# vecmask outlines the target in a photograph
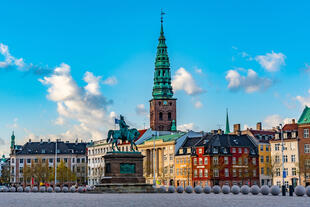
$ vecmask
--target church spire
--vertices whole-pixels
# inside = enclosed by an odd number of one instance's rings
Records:
[[[230,132],[229,122],[228,113],[228,109],[226,109],[226,125],[225,134],[229,134]]]
[[[157,52],[155,62],[154,84],[152,94],[154,99],[167,99],[172,98],[173,94],[171,83],[170,64],[167,50],[167,46],[165,40],[163,25],[163,18],[164,12],[161,12],[161,27],[159,41],[157,48]]]
[[[14,149],[15,143],[15,137],[14,132],[13,130],[11,137],[11,144],[10,148],[13,149]]]

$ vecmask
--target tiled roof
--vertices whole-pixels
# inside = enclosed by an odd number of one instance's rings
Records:
[[[285,126],[281,129],[284,131],[297,131],[298,129],[298,124],[288,124],[284,125]]]
[[[21,150],[15,153],[18,155],[29,154],[55,154],[56,145],[55,142],[28,142],[24,145],[23,145]],[[73,149],[73,154],[86,154],[86,147],[87,143],[66,143],[61,141],[59,142],[58,140],[57,144],[58,154],[71,154]]]
[[[302,113],[298,121],[298,124],[306,124],[310,123],[310,108],[307,106],[305,106],[305,108]]]

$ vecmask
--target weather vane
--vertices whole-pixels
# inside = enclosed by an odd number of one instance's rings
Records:
[[[161,9],[161,23],[163,23],[163,17],[166,13],[162,11],[164,10]]]

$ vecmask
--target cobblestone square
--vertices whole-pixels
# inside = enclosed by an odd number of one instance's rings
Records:
[[[252,195],[214,194],[165,194],[101,194],[57,193],[0,193],[0,206],[7,207],[62,207],[60,206],[73,207],[83,206],[92,207],[107,206],[111,207],[130,206],[134,207],[155,206],[179,206],[177,207],[186,206],[197,206],[218,207],[222,206],[229,207],[246,207],[250,206],[257,207],[264,207],[268,206],[275,207],[310,207],[310,198],[305,196],[303,197],[293,197],[285,196],[287,197],[269,195],[269,196],[258,195],[256,196]]]

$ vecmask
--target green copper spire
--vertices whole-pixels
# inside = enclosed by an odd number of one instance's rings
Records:
[[[152,94],[154,99],[167,99],[172,98],[173,94],[171,83],[170,65],[169,60],[167,49],[167,46],[165,42],[165,39],[163,27],[163,15],[166,13],[161,12],[161,28],[158,46],[157,47],[157,51],[155,63],[154,83],[153,90]]]
[[[14,130],[12,133],[11,140],[11,144],[10,148],[13,149],[14,149],[15,143],[15,139]]]
[[[230,132],[229,122],[228,113],[228,108],[226,111],[226,125],[225,134],[229,134]]]

